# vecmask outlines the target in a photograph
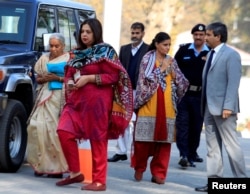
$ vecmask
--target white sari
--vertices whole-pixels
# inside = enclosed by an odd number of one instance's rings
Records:
[[[50,174],[54,174],[63,173],[68,171],[68,166],[63,153],[58,136],[56,131],[59,118],[60,111],[63,94],[61,89],[55,90],[49,90],[48,83],[38,85],[38,95],[36,101],[35,106],[32,112],[29,120],[29,124],[27,130],[28,134],[27,155],[27,160],[31,165],[35,172],[39,173]],[[55,63],[56,64],[64,61],[68,61],[69,57],[68,52],[50,61],[49,60],[49,54],[46,54],[40,57],[35,66],[35,71],[39,74],[48,73],[47,66],[48,61],[51,64]]]

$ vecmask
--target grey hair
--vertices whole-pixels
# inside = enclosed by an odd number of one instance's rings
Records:
[[[219,22],[215,22],[210,24],[206,27],[206,30],[210,30],[213,31],[214,36],[216,36],[220,35],[220,41],[224,43],[228,42],[227,41],[228,34],[227,30],[227,26],[223,23]]]
[[[58,40],[64,45],[65,45],[65,37],[60,33],[54,33],[50,36],[49,40],[53,39],[57,39]]]

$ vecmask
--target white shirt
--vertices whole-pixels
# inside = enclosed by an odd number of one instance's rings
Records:
[[[143,43],[143,41],[141,41],[141,43],[135,47],[132,45],[132,47],[131,52],[133,56],[135,55]]]
[[[220,44],[213,49],[214,51],[212,62],[213,64],[214,59],[215,59],[217,54],[224,44],[225,43],[222,43]]]

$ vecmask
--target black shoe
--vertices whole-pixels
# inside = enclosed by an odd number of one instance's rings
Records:
[[[44,173],[42,173],[34,172],[34,176],[36,177],[40,177],[44,175]]]
[[[193,161],[189,160],[188,162],[188,166],[191,167],[196,167],[196,166]]]
[[[189,164],[187,157],[181,157],[181,158],[178,163],[180,165],[183,167],[188,167],[188,162]]]
[[[47,177],[50,178],[63,178],[63,174],[48,174]]]
[[[204,192],[208,192],[208,185],[205,186],[201,187],[199,187],[195,188],[195,191]]]
[[[203,158],[199,157],[199,155],[196,155],[195,159],[194,157],[194,162],[197,162],[202,163],[203,162]]]
[[[128,159],[126,154],[121,154],[123,155],[119,154],[115,154],[113,157],[108,159],[108,162],[116,162],[120,160],[122,160],[123,161]]]

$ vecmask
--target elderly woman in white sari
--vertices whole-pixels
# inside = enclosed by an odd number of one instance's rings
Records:
[[[33,168],[35,176],[41,176],[45,175],[52,178],[61,178],[68,169],[67,163],[63,154],[56,130],[60,113],[61,105],[63,101],[63,95],[64,67],[69,58],[69,53],[64,52],[65,44],[65,40],[63,36],[57,32],[51,35],[49,40],[50,52],[42,55],[35,65],[35,71],[37,75],[38,90],[37,97],[34,108],[29,118],[27,131],[28,131],[27,160]]]

